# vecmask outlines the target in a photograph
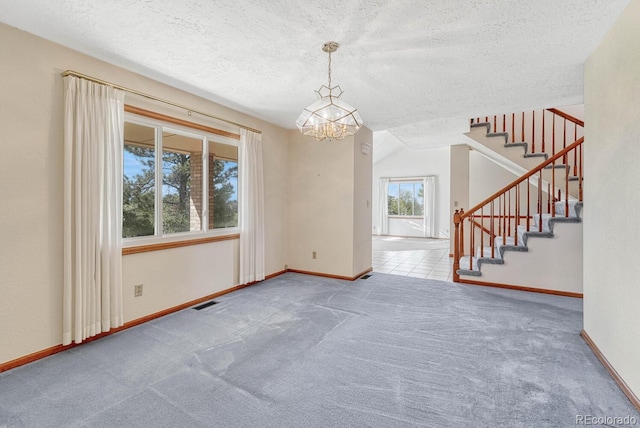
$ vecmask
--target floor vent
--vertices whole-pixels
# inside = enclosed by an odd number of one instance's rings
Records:
[[[216,304],[219,302],[213,301],[213,300],[193,307],[193,309],[197,310],[201,310]]]
[[[364,275],[359,278],[361,279],[367,279],[371,277],[371,275],[367,274],[368,275]]]

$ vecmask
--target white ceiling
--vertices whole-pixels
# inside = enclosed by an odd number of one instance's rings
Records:
[[[583,63],[631,0],[325,0],[316,2],[305,0],[0,0],[0,21],[61,44],[287,128],[295,128],[295,120],[302,109],[315,100],[314,91],[327,81],[327,55],[320,50],[323,42],[331,40],[342,44],[333,56],[332,80],[346,91],[342,98],[359,109],[370,130],[386,131],[411,148],[437,147],[455,142],[467,128],[467,118],[473,116],[583,103]]]

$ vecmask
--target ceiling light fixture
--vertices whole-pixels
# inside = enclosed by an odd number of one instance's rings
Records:
[[[331,54],[338,49],[339,44],[335,42],[325,42],[321,49],[328,54],[328,85],[323,85],[316,92],[320,99],[305,108],[298,118],[296,123],[302,134],[314,137],[319,141],[336,139],[341,140],[345,137],[354,135],[364,123],[357,109],[338,98],[344,93],[339,85],[331,87]]]

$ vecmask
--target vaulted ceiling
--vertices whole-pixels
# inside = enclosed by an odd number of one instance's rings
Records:
[[[341,46],[332,56],[332,77],[345,91],[343,99],[359,109],[369,129],[386,132],[412,148],[426,148],[448,144],[466,128],[468,117],[489,114],[583,103],[583,63],[631,0],[545,0],[525,1],[503,0],[326,0],[317,2],[296,0],[94,0],[0,0],[0,21],[122,67],[288,128],[295,128],[295,120],[302,109],[315,100],[314,91],[327,82],[327,56],[320,48],[325,41],[338,41]]]

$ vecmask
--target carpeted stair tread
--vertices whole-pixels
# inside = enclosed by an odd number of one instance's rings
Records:
[[[484,127],[488,130],[485,132],[489,133],[491,129],[491,124],[487,122],[478,122],[470,125],[470,128],[475,128]]]
[[[548,154],[544,153],[525,153],[524,156],[526,158],[543,157],[545,160],[548,159]]]
[[[568,169],[569,167],[569,165],[565,164],[556,164],[554,165],[550,164],[546,166],[545,165],[544,169],[553,169],[551,168],[560,169]]]
[[[506,142],[508,140],[508,136],[509,134],[505,132],[493,132],[495,133],[488,132],[486,136],[489,137],[504,137]]]
[[[458,275],[481,276],[481,268],[483,264],[504,264],[504,252],[509,251],[528,252],[528,248],[527,243],[529,238],[535,237],[540,238],[554,238],[553,227],[553,223],[580,223],[582,220],[580,216],[583,205],[583,203],[576,200],[569,200],[568,203],[570,217],[564,216],[567,206],[567,201],[558,201],[554,203],[556,215],[554,216],[548,213],[534,215],[533,222],[529,224],[529,231],[526,224],[520,224],[516,226],[517,238],[517,245],[515,236],[496,236],[494,240],[495,249],[493,253],[494,257],[491,257],[492,250],[491,246],[477,247],[475,256],[471,258],[471,268],[469,268],[470,256],[465,256],[460,259],[460,269],[457,270]],[[539,225],[540,219],[542,219],[542,230],[540,230]]]
[[[492,256],[492,247],[491,246],[485,246],[483,247],[478,247],[476,251],[476,255],[475,255],[477,259],[484,258],[491,258]],[[496,245],[493,247],[494,249],[493,254],[494,258],[500,258],[500,255],[499,250]]]

